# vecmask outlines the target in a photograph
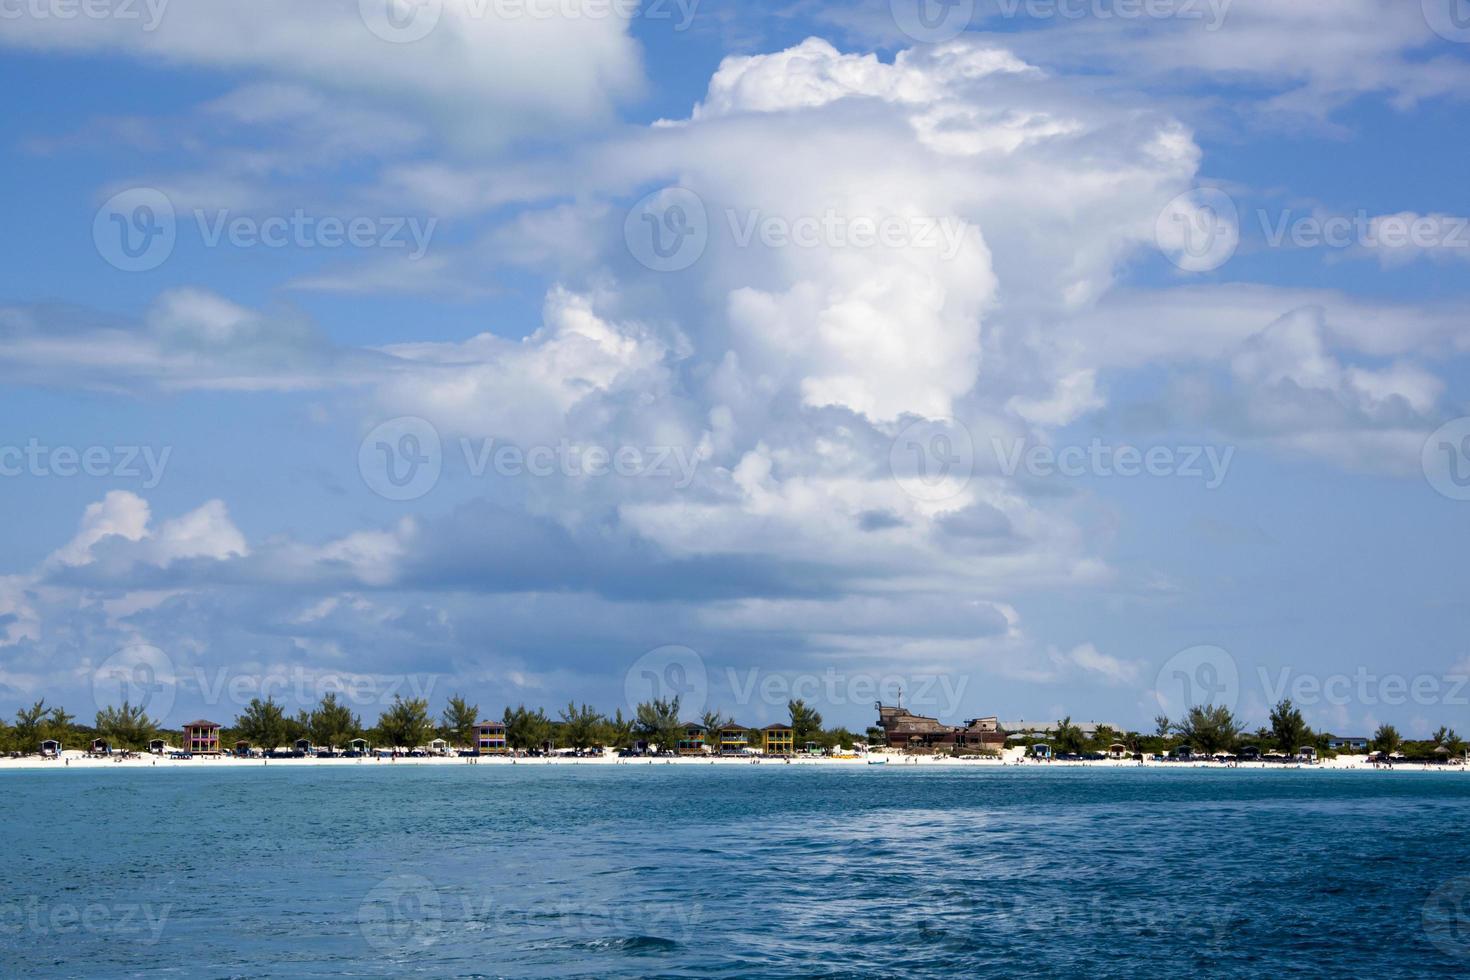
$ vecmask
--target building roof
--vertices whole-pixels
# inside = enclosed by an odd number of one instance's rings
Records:
[[[792,726],[788,724],[774,723],[764,727],[763,731],[793,731]]]
[[[184,725],[183,728],[222,728],[223,726],[215,722],[201,719],[189,722]]]
[[[507,726],[502,722],[478,722],[471,727],[478,729],[488,728],[505,730]]]

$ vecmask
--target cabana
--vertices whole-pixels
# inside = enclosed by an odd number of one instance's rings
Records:
[[[742,754],[750,747],[749,729],[742,725],[733,723],[722,726],[718,731],[718,751],[722,754]]]
[[[90,753],[97,754],[107,755],[111,753],[110,744],[105,738],[98,737],[91,740]]]
[[[431,740],[428,746],[430,753],[437,755],[444,756],[449,754],[450,746],[448,741],[442,738],[436,738]]]
[[[151,754],[160,755],[164,754],[168,747],[166,741],[161,738],[154,738],[148,742],[148,749]]]
[[[191,753],[214,755],[221,753],[221,739],[222,725],[205,719],[198,719],[183,725],[182,749]]]
[[[706,747],[706,728],[701,724],[690,722],[684,724],[682,734],[676,744],[676,749],[679,754],[684,755],[702,754]]]
[[[1253,746],[1246,746],[1241,749],[1239,755],[1240,761],[1259,761],[1262,753],[1259,747]]]
[[[59,757],[61,750],[61,744],[58,740],[52,739],[45,739],[40,744],[40,754],[44,757]]]
[[[1297,751],[1297,758],[1306,762],[1316,762],[1317,751],[1314,746],[1301,746]]]
[[[1048,743],[1035,743],[1030,748],[1029,753],[1033,758],[1047,759],[1051,759],[1053,755],[1052,748]]]
[[[1114,742],[1108,747],[1108,753],[1109,757],[1116,760],[1124,758],[1127,753],[1127,746],[1121,743]]]
[[[350,739],[347,744],[347,748],[349,752],[365,756],[370,752],[370,746],[367,740],[360,737]]]
[[[294,751],[303,755],[311,755],[314,751],[314,746],[309,738],[299,738],[294,743]]]

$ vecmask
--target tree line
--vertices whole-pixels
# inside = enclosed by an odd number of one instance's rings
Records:
[[[1192,706],[1183,718],[1172,720],[1166,715],[1156,716],[1154,733],[1120,732],[1101,725],[1091,738],[1068,717],[1061,720],[1046,741],[1057,751],[1076,754],[1106,750],[1114,744],[1123,744],[1132,753],[1159,754],[1185,745],[1202,754],[1232,753],[1251,745],[1264,753],[1291,755],[1308,746],[1322,756],[1334,754],[1329,745],[1330,733],[1313,731],[1291,699],[1283,699],[1269,711],[1268,723],[1251,731],[1227,706]],[[1462,756],[1467,746],[1452,728],[1442,726],[1427,740],[1405,740],[1393,725],[1382,724],[1369,741],[1369,749],[1389,755],[1401,751],[1406,758],[1429,759],[1437,755]]]
[[[301,738],[321,747],[342,747],[360,737],[373,746],[416,748],[440,737],[456,748],[473,745],[475,724],[491,718],[460,694],[452,695],[436,718],[427,699],[397,697],[370,726],[330,692],[313,708],[291,713],[272,698],[254,698],[221,732],[221,747],[231,747],[241,741],[266,751],[294,745]],[[523,704],[505,708],[499,720],[506,726],[507,746],[518,751],[549,748],[584,750],[596,748],[626,749],[644,743],[671,751],[684,737],[689,719],[681,718],[679,697],[642,702],[628,718],[620,707],[610,716],[587,704],[569,703],[554,716]],[[129,703],[99,710],[91,727],[78,723],[74,716],[41,700],[17,712],[14,726],[0,721],[0,751],[31,753],[46,739],[55,739],[71,749],[100,736],[116,749],[145,750],[154,738],[181,738],[181,729],[170,729]],[[848,748],[862,739],[843,728],[824,729],[821,714],[801,700],[788,702],[788,715],[796,747],[814,743],[824,749]],[[711,733],[736,722],[717,711],[706,711],[695,721]],[[759,746],[758,729],[751,729],[750,745]]]

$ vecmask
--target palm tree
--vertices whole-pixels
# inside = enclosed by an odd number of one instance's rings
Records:
[[[813,740],[814,736],[820,733],[823,721],[821,715],[814,709],[807,706],[803,700],[797,699],[788,702],[788,709],[793,735],[794,746],[799,749],[804,749],[808,741]]]

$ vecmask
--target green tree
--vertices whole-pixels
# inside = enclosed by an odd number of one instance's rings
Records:
[[[540,708],[530,712],[523,704],[514,709],[506,708],[503,718],[507,731],[507,743],[511,748],[520,750],[537,749],[553,739],[553,727],[551,721]]]
[[[566,708],[561,710],[560,715],[563,725],[562,735],[568,747],[580,750],[586,750],[598,743],[604,721],[603,716],[589,705],[584,704],[579,708],[570,701]]]
[[[1289,699],[1283,699],[1270,711],[1269,722],[1272,742],[1279,751],[1286,754],[1293,754],[1301,747],[1312,743],[1313,736],[1301,713]]]
[[[1063,753],[1076,754],[1082,752],[1086,741],[1086,737],[1081,728],[1071,722],[1071,717],[1067,716],[1059,721],[1052,737],[1052,743],[1057,750]]]
[[[120,708],[108,707],[97,712],[95,719],[95,728],[100,736],[107,739],[109,744],[130,749],[146,749],[148,743],[159,729],[157,723],[148,717],[141,706],[134,708],[125,700]]]
[[[669,700],[657,699],[639,704],[636,710],[634,725],[635,733],[642,739],[654,745],[662,752],[675,752],[679,740],[683,737],[684,727],[679,718],[680,698],[676,696]]]
[[[285,731],[283,744],[292,745],[298,740],[309,737],[310,715],[305,709],[301,709],[294,717],[288,717],[284,718]]]
[[[865,732],[867,742],[869,746],[881,747],[887,745],[887,734],[884,729],[878,726],[869,726]]]
[[[335,692],[328,692],[308,717],[307,728],[312,742],[318,746],[334,748],[345,747],[352,739],[360,736],[362,729],[360,718],[352,713],[347,706],[338,702]]]
[[[1197,706],[1191,707],[1185,719],[1174,726],[1174,730],[1194,749],[1209,754],[1228,750],[1234,747],[1243,727],[1226,705],[1205,707]]]
[[[478,706],[469,704],[463,696],[456,694],[448,699],[447,705],[442,714],[442,730],[445,738],[457,747],[467,746],[471,744],[474,734],[473,730],[478,718]]]
[[[788,709],[795,748],[800,751],[821,732],[823,721],[820,713],[805,704],[802,699],[788,701]]]
[[[613,717],[603,719],[601,737],[601,744],[617,749],[625,749],[632,746],[634,739],[633,721],[624,718],[621,708],[617,708]]]
[[[45,700],[36,701],[30,709],[21,709],[16,712],[16,723],[14,729],[14,737],[21,745],[22,751],[31,752],[37,751],[42,737],[41,726],[49,713],[45,706]]]
[[[1388,756],[1397,751],[1403,743],[1401,736],[1394,726],[1387,724],[1383,724],[1378,727],[1372,740],[1372,748]]]
[[[733,717],[726,717],[717,710],[708,710],[701,715],[700,724],[705,728],[705,744],[715,753],[719,753],[719,731],[722,727],[735,723]]]
[[[286,722],[282,707],[274,702],[272,697],[263,702],[258,697],[253,699],[232,726],[238,738],[244,739],[253,746],[269,751],[281,746],[287,737]]]
[[[380,716],[377,727],[388,747],[400,747],[411,749],[426,745],[434,736],[434,728],[429,716],[428,701],[424,699],[406,699],[397,694],[393,703]]]
[[[1165,714],[1161,714],[1155,717],[1155,736],[1159,738],[1165,738],[1169,736],[1174,729],[1174,725],[1170,718]]]

